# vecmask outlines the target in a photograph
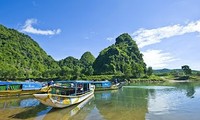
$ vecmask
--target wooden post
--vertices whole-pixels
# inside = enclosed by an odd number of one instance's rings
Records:
[[[75,97],[77,94],[77,82],[73,83],[75,84]]]

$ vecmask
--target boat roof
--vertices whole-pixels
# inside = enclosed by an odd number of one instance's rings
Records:
[[[55,83],[91,83],[93,81],[89,81],[79,80],[65,80],[63,81],[55,81]]]
[[[107,82],[112,83],[109,81],[90,81],[93,83],[109,83]]]
[[[0,85],[4,85],[17,84],[21,84],[17,82],[8,81],[10,82],[6,81],[0,81]]]
[[[13,81],[0,81],[0,85],[5,85],[18,84],[40,84],[42,83],[36,82],[27,82]]]

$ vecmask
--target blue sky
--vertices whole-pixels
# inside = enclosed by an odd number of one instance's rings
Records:
[[[200,0],[120,0],[57,0],[59,1],[51,0],[0,0],[0,23],[10,28],[13,28],[30,36],[50,55],[56,60],[64,59],[69,56],[72,56],[79,59],[84,52],[89,51],[96,57],[97,57],[100,51],[114,43],[116,37],[123,33],[129,33],[137,43],[141,51],[144,55],[144,59],[148,66],[152,66],[154,69],[165,68],[181,68],[181,66],[187,64],[193,69],[200,70],[200,24]]]

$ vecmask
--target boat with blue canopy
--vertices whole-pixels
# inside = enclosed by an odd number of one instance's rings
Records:
[[[79,103],[86,99],[90,96],[94,94],[95,86],[90,83],[92,82],[88,81],[58,81],[51,85],[49,87],[48,93],[44,94],[34,94],[35,98],[39,100],[42,103],[48,106],[59,108],[67,107],[72,105],[75,104]]]
[[[10,82],[6,81],[0,81],[0,96],[5,96],[18,95],[31,94],[41,92],[42,87],[43,87],[41,83],[39,82],[22,82],[8,81]]]
[[[95,91],[99,91],[110,90],[115,90],[121,88],[122,84],[120,83],[113,84],[109,81],[105,80],[107,81],[92,81],[91,84],[95,85]]]

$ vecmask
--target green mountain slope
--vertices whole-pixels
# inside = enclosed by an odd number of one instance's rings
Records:
[[[92,67],[94,60],[95,62],[95,57],[91,54],[92,53],[88,51],[86,52],[82,55],[80,60],[83,66],[83,73],[86,75],[92,75],[94,71]]]
[[[136,43],[131,37],[131,36],[125,33],[116,38],[116,43],[101,51],[99,55],[96,59],[93,65],[95,75],[96,74],[116,74],[129,76],[138,77],[145,72],[146,69],[146,65],[143,60],[142,55],[139,50]]]
[[[127,34],[123,34],[116,38],[116,43],[101,51],[97,59],[88,51],[83,54],[80,60],[73,57],[68,57],[64,59],[57,62],[50,56],[30,37],[13,29],[9,29],[0,24],[0,79],[20,79],[37,78],[52,79],[56,78],[61,79],[80,79],[85,76],[89,76],[97,74],[98,75],[123,75],[133,77],[140,77],[140,75],[144,73],[146,69],[146,65],[143,60],[142,55],[139,50],[135,41]]]
[[[48,71],[52,69],[61,69],[52,57],[47,55],[45,51],[32,39],[29,36],[19,32],[13,29],[9,29],[5,27],[2,25],[0,25],[0,74],[0,78],[39,78],[44,76],[43,72]]]
[[[77,59],[71,56],[67,57],[66,58],[59,61],[58,62],[58,63],[61,68],[62,69],[60,73],[62,73],[59,75],[66,79],[77,79],[82,75],[92,75],[94,70],[93,71],[92,65],[95,59],[95,57],[88,51],[86,52],[82,55],[80,60]]]

